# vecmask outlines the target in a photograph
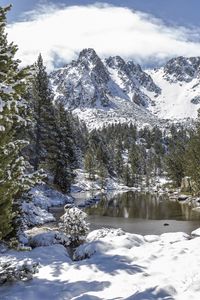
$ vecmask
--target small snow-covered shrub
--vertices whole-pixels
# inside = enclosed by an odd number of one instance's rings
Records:
[[[35,262],[30,259],[24,259],[26,260],[18,261],[8,261],[10,260],[2,261],[0,259],[0,284],[3,284],[7,282],[11,282],[19,280],[28,280],[32,279],[33,275],[34,274],[38,272],[38,268],[39,264]]]
[[[70,236],[71,241],[72,245],[76,246],[81,244],[84,241],[89,230],[89,224],[86,222],[87,214],[85,213],[81,210],[76,207],[72,207],[70,208],[66,208],[66,212],[65,213],[60,219],[61,219],[61,223],[59,225],[59,229],[66,234]]]

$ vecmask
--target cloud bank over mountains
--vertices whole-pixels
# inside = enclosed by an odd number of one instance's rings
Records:
[[[87,6],[63,6],[47,5],[38,7],[38,9],[27,14],[25,20],[8,26],[8,38],[19,46],[18,57],[22,60],[24,65],[31,64],[36,60],[40,51],[49,70],[68,62],[77,57],[77,54],[84,48],[94,48],[101,57],[119,55],[126,59],[133,59],[142,65],[151,64],[159,64],[174,56],[200,56],[200,51],[199,28],[193,29],[189,29],[182,27],[167,26],[162,20],[156,19],[152,16],[127,8],[111,6],[106,4],[98,4]]]

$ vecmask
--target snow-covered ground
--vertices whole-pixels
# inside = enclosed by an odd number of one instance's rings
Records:
[[[52,245],[44,247],[38,247],[30,251],[25,252],[7,251],[1,255],[0,260],[7,261],[29,259],[40,264],[39,272],[33,275],[33,279],[29,281],[14,282],[5,284],[0,287],[0,299],[5,300],[42,300],[80,299],[84,300],[95,299],[100,299],[153,300],[173,300],[200,300],[200,240],[199,233],[200,229],[195,232],[193,237],[183,233],[168,233],[157,236],[144,236],[126,233],[119,229],[115,230],[101,229],[90,233],[85,244],[79,247],[75,254],[76,259],[83,259],[76,261],[72,261],[69,256],[65,248],[61,245]]]
[[[108,177],[104,180],[103,187],[102,186],[102,181],[96,174],[95,176],[95,180],[90,180],[89,177],[88,173],[87,173],[81,169],[77,169],[76,171],[76,175],[74,184],[72,184],[71,189],[71,193],[90,191],[98,191],[102,190],[107,191],[115,190],[118,191],[138,190],[139,191],[146,186],[145,182],[145,178],[144,177],[144,181],[140,186],[136,187],[129,187],[125,185],[117,178],[112,177]],[[162,184],[163,185],[170,181],[165,177],[158,176],[152,178],[152,186],[146,190],[152,189],[150,190],[158,190],[162,188]]]
[[[93,190],[97,191],[98,190],[126,190],[133,189],[135,188],[130,188],[119,182],[120,181],[116,178],[107,177],[104,181],[103,188],[102,187],[101,179],[96,175],[96,179],[94,180],[90,180],[89,177],[88,173],[85,172],[81,169],[77,169],[76,172],[76,176],[75,181],[71,188],[71,192],[91,191]]]
[[[165,74],[163,68],[160,69],[147,71],[154,81],[161,89],[161,94],[155,97],[152,92],[146,91],[146,94],[152,99],[154,99],[155,105],[149,108],[151,112],[157,116],[162,119],[179,119],[196,118],[199,107],[200,109],[200,104],[198,100],[200,91],[199,79],[195,78],[189,82],[181,81],[177,81],[173,82],[166,79]]]
[[[29,227],[37,225],[42,225],[49,222],[55,221],[54,216],[48,211],[50,207],[57,206],[64,206],[64,204],[73,202],[73,200],[70,196],[62,194],[62,193],[52,188],[47,185],[43,184],[44,185],[39,185],[33,188],[25,195],[23,200],[22,198],[21,211],[23,219],[23,224],[25,227]]]

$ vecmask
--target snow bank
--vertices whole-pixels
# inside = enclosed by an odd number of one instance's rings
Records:
[[[67,236],[57,231],[50,231],[48,232],[37,234],[30,238],[29,243],[30,246],[34,248],[39,247],[50,246],[56,244],[60,244],[66,247],[71,243],[70,238]]]
[[[191,236],[181,233],[167,233],[160,236],[152,235],[144,236],[126,233],[120,229],[102,229],[91,232],[87,238],[87,242],[76,250],[76,259],[80,258],[83,260],[77,261],[72,261],[69,257],[65,248],[61,245],[55,245],[35,248],[31,251],[24,252],[8,251],[1,254],[1,259],[8,260],[16,259],[21,260],[27,258],[32,260],[40,264],[39,272],[34,275],[32,281],[22,283],[18,282],[11,285],[4,285],[0,287],[0,294],[2,299],[7,300],[14,300],[18,299],[23,300],[32,299],[36,300],[45,299],[51,300],[56,299],[94,299],[157,300],[186,300],[191,299],[196,300],[200,300],[200,237],[191,238]]]
[[[93,191],[102,190],[102,185],[101,181],[96,174],[96,180],[91,180],[87,178],[89,177],[88,173],[87,173],[80,169],[78,169],[76,170],[76,174],[75,183],[72,185],[71,190],[73,192],[88,191],[95,190]],[[115,178],[108,177],[105,179],[105,183],[103,189],[104,190],[116,190],[120,191],[120,190],[124,191],[129,190],[133,190],[136,188],[130,188],[124,185],[119,183],[119,179]]]
[[[118,249],[125,248],[129,249],[133,247],[137,247],[141,246],[144,242],[144,238],[141,235],[125,233],[122,229],[111,229],[103,228],[103,229],[92,231],[94,232],[89,233],[88,237],[87,238],[87,243],[86,243],[82,245],[76,250],[74,254],[74,258],[75,260],[79,260],[91,257],[92,255],[96,253],[100,254],[104,254],[108,251],[112,251],[114,247],[114,249]]]
[[[71,203],[73,202],[72,197],[63,194],[51,188],[47,185],[38,185],[30,190],[24,197],[25,198],[24,202],[23,200],[21,205],[22,215],[22,221],[25,228],[38,225],[42,225],[46,223],[55,221],[55,220],[54,216],[50,213],[48,211],[49,208],[53,206],[59,206],[63,205],[67,203]]]
[[[62,193],[51,188],[47,185],[39,185],[33,188],[29,191],[29,195],[32,199],[32,201],[36,206],[46,210],[53,206],[59,206],[63,205],[67,203],[71,203],[74,201],[73,200],[70,196],[63,194]]]
[[[28,227],[37,225],[41,225],[46,223],[55,221],[55,219],[52,214],[46,211],[46,210],[36,206],[34,203],[28,203],[24,201],[21,206],[21,207],[23,214],[23,221]]]
[[[196,237],[200,237],[200,228],[197,229],[193,231],[192,230],[192,234],[191,232],[192,236]]]

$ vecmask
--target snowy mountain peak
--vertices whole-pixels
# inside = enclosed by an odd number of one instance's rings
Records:
[[[110,57],[106,59],[105,60],[106,65],[109,67],[114,69],[115,68],[124,69],[122,68],[126,66],[126,65],[125,61],[119,56],[114,56],[116,57]]]
[[[188,58],[181,56],[180,57],[174,58],[168,61],[168,62],[164,67],[164,74],[167,80],[174,82],[178,81],[183,82],[189,82],[195,78],[200,76],[200,57],[192,57]]]
[[[69,64],[65,67],[51,73],[51,81],[53,89],[55,93],[55,100],[63,102],[66,107],[79,115],[79,117],[85,120],[89,127],[96,127],[111,123],[125,122],[155,124],[159,118],[164,119],[176,119],[195,118],[200,107],[200,57],[190,57],[192,58],[179,57],[171,59],[165,66],[159,69],[146,71],[142,70],[141,66],[132,61],[126,61],[119,56],[112,57],[102,60],[97,54],[94,49],[89,48],[81,51],[77,60]]]
[[[106,73],[106,71],[102,62],[98,55],[96,53],[94,49],[90,48],[86,49],[83,49],[80,53],[78,58],[77,63],[82,65],[91,70],[95,69],[98,73],[98,71],[103,69],[104,73]],[[106,74],[103,75],[107,76]]]
[[[161,89],[161,93],[158,97],[155,102],[155,107],[152,107],[150,110],[161,118],[168,119],[179,119],[196,118],[198,109],[200,109],[200,57],[178,57],[172,59],[162,68],[149,72],[154,81]]]
[[[153,123],[155,118],[146,108],[153,103],[147,93],[149,91],[153,92],[150,94],[155,95],[159,92],[159,88],[154,83],[150,76],[143,71],[140,66],[130,62],[126,62],[119,56],[113,57],[103,60],[101,60],[94,50],[90,48],[81,51],[77,60],[69,64],[65,67],[57,70],[51,73],[51,81],[55,96],[55,101],[62,101],[67,108],[75,112],[85,120],[85,115],[87,119],[87,125],[93,119],[100,119],[101,126],[106,123],[131,122],[148,122],[149,118]]]
[[[91,60],[96,61],[94,60],[99,60],[99,58],[94,49],[92,48],[86,48],[84,49],[80,52],[78,60],[85,60],[89,61]]]
[[[158,94],[160,93],[160,90],[158,86],[156,86],[152,79],[148,74],[144,72],[140,66],[140,65],[136,64],[132,61],[125,62],[120,56],[116,56],[114,57],[110,57],[104,61],[109,69],[110,73],[113,73],[113,70],[117,71],[117,75],[121,80],[124,84],[123,89],[128,87],[125,86],[133,87],[131,88],[137,90],[141,88],[144,88],[151,92]]]
[[[56,71],[51,74],[52,84],[57,98],[62,100],[68,108],[73,109],[80,107],[90,108],[94,107],[98,108],[102,107],[116,107],[116,99],[133,102],[140,106],[148,106],[151,100],[145,93],[145,89],[149,90],[156,93],[159,92],[159,88],[154,84],[150,76],[143,72],[140,66],[130,62],[126,63],[122,58],[118,56],[109,58],[102,61],[96,53],[94,49],[89,48],[81,51],[77,60],[66,66],[66,67]]]
[[[109,96],[110,92],[107,86],[107,84],[110,79],[109,74],[101,60],[98,56],[94,50],[89,48],[90,49],[85,49],[80,52],[78,59],[65,67],[51,73],[51,79],[53,88],[57,99],[63,102],[67,108],[72,109],[79,107],[91,107],[100,106],[104,107],[109,105]]]

